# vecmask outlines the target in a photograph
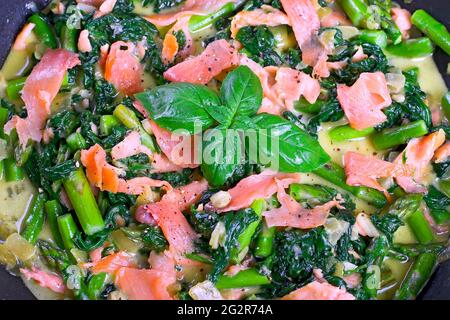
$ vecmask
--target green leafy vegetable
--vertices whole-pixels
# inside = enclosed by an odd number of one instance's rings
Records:
[[[194,134],[197,129],[207,129],[214,123],[213,119],[206,110],[209,108],[222,108],[221,103],[219,98],[215,92],[205,86],[187,83],[172,83],[166,85],[160,86],[148,91],[142,93],[136,94],[136,98],[141,102],[149,113],[151,117],[158,125],[171,131],[179,129],[187,130],[190,134]]]
[[[267,114],[260,114],[254,117],[254,122],[258,125],[260,129],[266,129],[268,133],[259,132],[258,139],[268,139],[278,145],[278,151],[276,154],[268,148],[260,149],[258,153],[264,153],[269,158],[273,160],[275,156],[279,162],[279,170],[283,172],[309,172],[325,164],[330,159],[327,153],[321,147],[317,141],[297,126],[286,120],[278,116]]]

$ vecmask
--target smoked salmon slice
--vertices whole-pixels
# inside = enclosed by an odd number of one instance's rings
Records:
[[[283,184],[280,180],[276,179],[277,187],[277,197],[282,207],[270,210],[263,213],[268,227],[278,226],[279,227],[290,227],[304,229],[309,229],[324,225],[330,212],[333,207],[341,208],[339,201],[335,200],[330,201],[322,205],[314,207],[313,209],[304,209],[301,205],[285,192],[285,188]]]
[[[312,104],[316,101],[320,94],[320,85],[317,79],[314,79],[310,76],[302,72],[290,68],[282,67],[277,71],[275,80],[276,80],[275,89],[279,98],[283,99],[287,110],[293,110],[295,101],[299,100],[301,96],[304,96],[307,101]]]
[[[24,101],[27,112],[27,118],[22,118],[15,116],[5,124],[4,129],[8,135],[14,127],[16,128],[21,146],[25,147],[29,139],[40,143],[42,136],[42,131],[50,114],[51,103],[56,96],[61,86],[65,74],[67,70],[81,63],[77,55],[64,49],[57,49],[55,50],[47,50],[38,64],[35,66],[26,80],[22,92],[22,100]]]
[[[281,11],[268,5],[263,5],[260,9],[256,9],[249,11],[241,11],[234,16],[231,22],[231,36],[234,40],[238,32],[242,27],[249,26],[257,26],[262,25],[271,26],[286,25],[290,25],[290,21],[287,15]]]
[[[150,149],[142,145],[140,135],[137,131],[130,131],[125,138],[111,149],[111,156],[113,160],[118,160],[132,156],[141,153],[145,153],[152,159],[153,155]]]
[[[20,271],[27,280],[33,280],[37,282],[39,286],[50,289],[54,292],[59,293],[63,293],[67,290],[63,280],[60,276],[46,272],[33,266],[31,270],[23,268],[20,269]]]
[[[219,212],[235,211],[240,209],[249,207],[255,199],[266,199],[276,193],[278,189],[278,184],[282,185],[286,188],[291,184],[299,181],[299,174],[288,174],[278,173],[268,170],[266,170],[259,174],[252,175],[243,179],[234,187],[228,190],[231,196],[231,202],[224,208],[216,210]]]
[[[130,254],[124,251],[120,251],[112,254],[100,259],[99,261],[88,264],[92,266],[90,269],[93,274],[96,274],[104,272],[113,275],[115,275],[118,270],[123,267],[135,267],[136,263],[134,257]]]
[[[129,300],[173,300],[168,290],[168,287],[173,284],[176,280],[174,276],[168,273],[150,269],[139,269],[123,267],[119,269],[116,275],[115,283],[118,288],[127,295]]]
[[[339,83],[337,90],[337,98],[348,119],[350,126],[356,130],[360,130],[375,126],[385,121],[388,117],[380,110],[392,104],[385,76],[382,72],[377,72],[373,73],[361,73],[357,81],[350,87]]]
[[[195,181],[185,186],[173,190],[164,195],[160,202],[145,205],[136,211],[136,220],[142,223],[149,224],[156,222],[163,232],[169,244],[169,248],[174,258],[178,261],[182,260],[184,254],[194,251],[194,241],[199,237],[192,228],[185,217],[182,212],[195,203],[208,186],[206,181]]]
[[[439,163],[445,162],[448,158],[450,155],[450,142],[446,142],[446,143],[437,149],[434,155],[434,162]]]
[[[281,298],[283,300],[355,300],[355,297],[343,289],[336,287],[325,282],[322,283],[317,281],[314,281],[296,290]]]
[[[304,63],[313,67],[313,75],[317,75],[319,77],[328,77],[330,73],[327,65],[328,53],[319,41],[318,38],[318,32],[320,28],[320,20],[312,1],[308,0],[281,0],[283,8],[290,20],[295,37],[302,52],[302,60]]]
[[[354,152],[347,152],[344,156],[345,173],[347,178],[346,183],[353,186],[365,186],[376,189],[383,192],[388,195],[387,190],[381,186],[377,179],[391,177],[396,177],[396,178],[410,175],[408,168],[400,163],[392,163],[371,156],[367,156]]]
[[[81,161],[86,170],[86,174],[89,182],[103,191],[109,191],[114,193],[121,192],[129,194],[138,195],[144,192],[146,188],[155,187],[163,187],[167,190],[171,190],[172,188],[170,184],[165,181],[152,179],[147,177],[139,177],[128,180],[123,179],[118,177],[124,175],[124,171],[109,164],[106,160],[106,153],[100,145],[96,144],[89,149],[81,151]]]
[[[106,60],[104,77],[108,82],[112,83],[117,90],[127,95],[131,95],[143,90],[142,83],[142,77],[143,71],[139,59],[139,54],[136,46],[130,42],[118,41],[112,44]]]
[[[189,22],[192,15],[181,15],[177,20],[177,21],[172,27],[166,34],[163,42],[162,55],[162,59],[165,64],[169,64],[173,62],[177,56],[183,59],[194,53],[194,49],[193,40],[189,30]],[[185,39],[185,43],[181,49],[174,34],[179,31],[183,32]]]
[[[402,37],[405,39],[409,38],[409,36],[408,31],[412,28],[411,15],[409,11],[405,9],[393,7],[392,9],[391,7],[391,12],[392,18],[395,23],[399,29],[402,33]]]
[[[196,144],[201,142],[193,136],[186,137],[172,134],[171,132],[158,126],[154,121],[150,120],[151,129],[161,150],[172,163],[180,168],[195,168],[199,166],[197,155],[198,149]],[[164,160],[160,158],[156,160]]]
[[[314,103],[320,94],[320,84],[317,80],[306,74],[297,70],[285,67],[276,67],[272,66],[264,68],[246,56],[242,55],[239,64],[247,66],[257,75],[260,80],[263,89],[264,99],[258,113],[266,112],[267,113],[279,115],[286,110],[293,110],[294,106],[294,102],[298,100],[302,95],[309,103]]]
[[[186,60],[168,69],[164,74],[164,78],[169,81],[176,82],[185,82],[201,84],[206,84],[216,76],[220,74],[224,70],[228,69],[239,64],[239,56],[235,48],[225,40],[221,39],[210,43],[200,55]]]
[[[395,163],[404,163],[412,174],[399,177],[396,178],[397,183],[408,193],[423,193],[427,192],[427,188],[422,185],[431,171],[430,163],[437,149],[446,142],[445,132],[441,129],[424,137],[411,139],[408,143],[404,151],[396,158]]]

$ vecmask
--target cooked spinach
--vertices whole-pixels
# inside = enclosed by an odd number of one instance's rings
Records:
[[[263,296],[274,297],[280,297],[312,281],[313,279],[313,269],[317,268],[322,270],[325,276],[332,273],[334,267],[331,261],[333,254],[333,248],[329,242],[326,233],[322,227],[305,232],[298,230],[290,230],[280,231],[276,233],[273,252],[260,266],[260,272],[271,277],[271,284],[263,287],[264,292]]]
[[[143,242],[148,249],[153,251],[160,252],[164,251],[168,246],[168,243],[160,227],[156,226],[148,226],[150,227],[146,227],[142,233],[141,237]]]
[[[146,7],[147,6],[151,5],[155,13],[159,13],[162,10],[173,8],[179,6],[186,1],[184,0],[142,0],[142,6]]]
[[[247,26],[240,28],[236,36],[236,38],[243,46],[248,53],[251,59],[252,59],[264,66],[279,66],[284,62],[277,52],[273,49],[275,45],[275,38],[273,34],[266,25],[256,26],[258,27]]]
[[[219,276],[226,268],[229,264],[230,255],[233,248],[239,247],[239,243],[238,238],[246,229],[249,224],[258,220],[259,218],[257,214],[250,208],[242,210],[235,212],[229,212],[222,216],[221,220],[225,226],[225,238],[223,246],[221,246],[213,252],[213,267],[207,278],[212,282],[216,282]]]

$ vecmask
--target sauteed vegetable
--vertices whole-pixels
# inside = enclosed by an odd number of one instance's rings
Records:
[[[439,263],[448,258],[450,188],[449,93],[431,57],[437,46],[449,54],[450,35],[444,26],[422,9],[412,14],[392,1],[362,0],[53,0],[47,8],[30,16],[17,37],[0,73],[0,261],[11,273],[20,276],[37,297],[60,299],[290,299],[416,299]]]

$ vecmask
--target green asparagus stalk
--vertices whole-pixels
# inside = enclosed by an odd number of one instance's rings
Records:
[[[414,12],[411,18],[412,23],[421,31],[431,39],[436,45],[440,47],[450,56],[450,34],[444,25],[435,19],[424,10],[421,9]]]
[[[52,49],[57,49],[58,45],[57,39],[51,27],[48,23],[45,18],[40,15],[39,13],[34,13],[28,20],[28,21],[35,24],[33,31],[40,40],[41,41],[48,47]]]
[[[346,182],[346,176],[344,170],[338,165],[331,162],[313,171],[313,173],[325,180],[348,192],[352,194],[356,197],[376,207],[381,208],[386,204],[386,199],[383,193],[377,190],[371,188],[363,187],[349,186]]]
[[[92,300],[98,300],[100,295],[103,291],[110,278],[108,274],[103,272],[92,276],[90,279],[86,289],[86,293],[89,299]]]
[[[239,246],[232,249],[230,255],[230,261],[234,264],[239,264],[243,258],[242,253],[247,251],[250,244],[252,238],[255,233],[258,226],[261,220],[262,213],[265,207],[265,199],[257,199],[252,203],[251,207],[254,211],[260,218],[256,221],[255,221],[248,225],[246,230],[242,232],[238,238]]]
[[[62,47],[67,50],[74,52],[78,51],[77,41],[78,37],[78,30],[74,28],[68,28],[65,24],[61,29],[61,39]]]
[[[409,140],[413,138],[420,137],[427,134],[428,130],[426,123],[422,120],[418,120],[399,127],[389,128],[376,133],[372,137],[372,141],[374,146],[376,150],[383,150],[394,147],[399,145],[404,144]]]
[[[71,173],[69,177],[63,180],[63,184],[66,192],[69,198],[84,232],[88,235],[91,235],[102,230],[104,227],[104,222],[95,198],[83,170],[81,168]]]
[[[339,0],[338,3],[345,12],[355,26],[360,27],[364,26],[368,18],[369,14],[369,10],[367,4],[362,0]]]
[[[217,289],[227,289],[249,287],[270,284],[270,279],[266,276],[262,275],[255,269],[252,268],[250,269],[243,270],[232,276],[222,275],[218,278],[218,280],[215,285]]]
[[[407,217],[407,222],[409,226],[413,232],[417,240],[422,244],[427,244],[434,240],[433,232],[428,222],[422,212],[418,210],[414,212]]]
[[[396,56],[410,58],[415,58],[427,56],[432,55],[434,50],[434,47],[430,39],[426,37],[422,37],[424,38],[419,38],[407,40],[400,43],[396,45],[390,45],[386,47],[386,51],[391,54]]]
[[[437,254],[428,252],[427,253],[423,253],[418,256],[410,268],[406,276],[401,285],[397,290],[395,294],[394,299],[399,300],[411,300],[415,299],[431,276],[437,264]]]
[[[15,79],[7,81],[6,94],[8,98],[12,100],[16,100],[20,99],[20,93],[24,86],[26,81],[27,77],[20,77]],[[63,89],[67,88],[69,85],[69,80],[68,73],[65,73],[61,87]]]
[[[49,224],[53,239],[56,245],[61,248],[64,248],[64,244],[62,240],[61,235],[59,231],[58,221],[57,218],[62,215],[62,208],[58,201],[54,200],[50,200],[45,203],[44,207],[47,219],[48,224]]]
[[[331,129],[328,133],[329,136],[331,140],[337,142],[355,139],[366,137],[374,132],[374,128],[370,127],[362,130],[357,130],[352,128],[348,125],[344,125],[336,127],[335,127]]]
[[[421,194],[408,194],[395,200],[395,202],[390,205],[386,213],[396,215],[401,219],[404,220],[409,216],[415,212],[419,210],[423,197]]]
[[[195,33],[205,29],[211,26],[218,20],[229,16],[238,8],[239,4],[237,3],[229,2],[217,11],[212,13],[208,15],[193,15],[189,21],[189,29],[191,33]]]
[[[448,121],[449,120],[450,122],[450,91],[449,91],[442,97],[441,104],[443,111]]]
[[[29,243],[35,244],[37,240],[39,235],[42,230],[45,218],[44,210],[44,206],[45,198],[44,194],[40,194],[33,196],[33,199],[30,205],[25,219],[23,223],[23,226],[21,234],[23,238],[25,238]]]
[[[107,136],[111,134],[113,128],[121,124],[120,123],[120,122],[115,116],[111,115],[102,115],[100,119],[100,123],[99,127],[101,135],[103,136]]]
[[[294,183],[289,186],[289,195],[299,202],[306,201],[313,199],[317,202],[322,203],[326,202],[330,200],[330,193],[326,190],[320,186],[316,185],[304,184],[300,184]]]
[[[59,230],[65,249],[70,251],[70,250],[74,248],[75,246],[73,239],[75,235],[79,232],[76,224],[71,214],[64,214],[66,215],[59,216],[57,219],[58,226]]]
[[[130,129],[137,129],[141,136],[141,140],[142,144],[149,148],[153,152],[157,152],[157,148],[153,139],[145,130],[142,126],[134,112],[125,106],[121,104],[116,107],[113,113],[114,116],[125,126]]]
[[[270,228],[264,223],[261,231],[257,238],[256,242],[256,246],[254,252],[255,256],[259,258],[264,258],[268,257],[272,253],[273,245],[276,229],[275,227],[270,227]]]
[[[87,146],[86,140],[84,138],[79,132],[74,132],[68,136],[66,140],[67,144],[72,152],[75,152],[79,150],[85,149]]]
[[[62,272],[71,264],[71,257],[63,250],[55,246],[51,243],[47,241],[42,240],[38,240],[37,245],[42,256],[47,262],[49,266]]]
[[[358,39],[362,40],[362,41],[380,46],[381,48],[385,48],[387,45],[387,36],[385,32],[381,30],[361,30],[361,34],[358,37]]]
[[[7,182],[18,181],[22,180],[26,177],[22,168],[18,166],[13,158],[8,158],[3,160],[4,165],[5,179]]]

